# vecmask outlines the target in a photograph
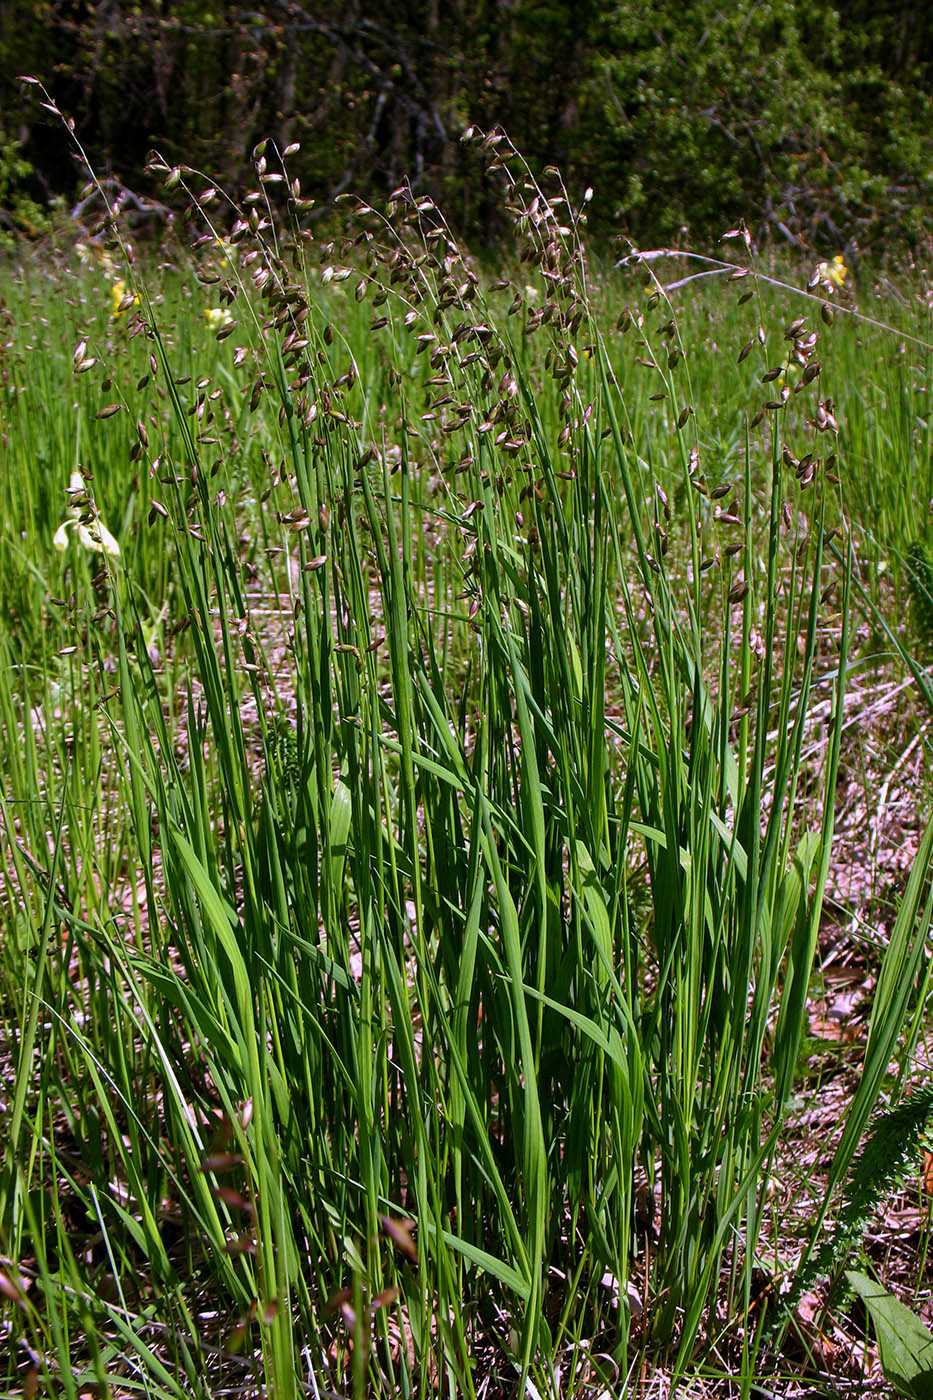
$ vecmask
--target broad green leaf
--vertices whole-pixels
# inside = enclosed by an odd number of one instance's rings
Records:
[[[933,1336],[913,1312],[876,1282],[856,1271],[846,1271],[846,1280],[863,1301],[873,1324],[878,1344],[882,1368],[887,1379],[899,1392],[913,1400],[931,1400],[933,1396]]]
[[[530,1284],[513,1268],[502,1260],[445,1230],[441,1234],[446,1245],[464,1257],[468,1262],[501,1282],[524,1301],[528,1299],[530,1292]],[[433,1223],[426,1223],[425,1228],[428,1233],[435,1233]]]
[[[203,914],[228,959],[233,975],[237,1004],[236,1009],[245,1032],[252,1022],[250,982],[244,959],[235,935],[236,915],[216,889],[203,865],[189,843],[179,830],[170,830],[171,841],[198,896]]]

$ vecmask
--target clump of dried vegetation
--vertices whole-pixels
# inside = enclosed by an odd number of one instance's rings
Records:
[[[865,1388],[876,1373],[856,1312],[792,1281],[802,1253],[841,1268],[845,1250],[814,1254],[813,1221],[845,1243],[846,1178],[871,1115],[923,1072],[932,828],[899,814],[910,873],[890,911],[877,903],[888,870],[844,884],[878,837],[873,783],[886,783],[885,812],[924,782],[891,760],[906,722],[923,757],[926,672],[897,612],[919,567],[890,568],[929,500],[930,432],[914,413],[930,351],[913,322],[870,397],[859,321],[833,317],[828,284],[796,288],[760,265],[741,226],[737,260],[664,284],[668,260],[630,250],[618,270],[596,267],[585,251],[586,196],[575,205],[552,168],[535,179],[502,132],[467,132],[516,230],[507,276],[484,276],[430,201],[401,186],[381,208],[346,200],[346,235],[315,241],[287,151],[257,147],[255,190],[239,205],[195,171],[152,159],[167,186],[189,190],[193,245],[137,262],[109,205],[85,241],[92,269],[76,272],[72,249],[15,280],[0,363],[6,474],[0,561],[9,604],[2,639],[0,1098],[7,1126],[0,1179],[0,1281],[6,1394],[127,1395],[602,1395],[733,1392]],[[859,1232],[888,1179],[881,1166],[858,1198]],[[886,433],[911,465],[871,472]],[[58,555],[52,536],[68,509],[77,512]]]

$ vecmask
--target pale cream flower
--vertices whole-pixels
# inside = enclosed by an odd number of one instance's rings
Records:
[[[75,244],[75,251],[81,264],[85,266],[96,266],[107,278],[116,278],[116,268],[109,251],[95,243],[90,244],[79,239]]]
[[[55,533],[52,545],[62,553],[67,547],[69,530],[77,530],[78,541],[82,547],[90,552],[104,553],[111,557],[120,557],[119,544],[96,514],[92,513],[90,518],[82,521],[80,508],[75,503],[76,497],[87,497],[87,486],[80,472],[74,471],[65,494],[69,497],[66,517]]]

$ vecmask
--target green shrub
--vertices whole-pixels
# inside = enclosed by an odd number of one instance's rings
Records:
[[[33,174],[32,166],[22,153],[22,143],[11,138],[0,124],[0,242],[9,241],[13,235],[19,233],[34,236],[47,231],[48,221],[46,213],[26,191],[25,186]]]

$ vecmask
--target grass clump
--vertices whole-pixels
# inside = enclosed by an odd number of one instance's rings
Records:
[[[640,258],[621,283],[593,272],[582,243],[583,220],[553,171],[537,183],[501,134],[470,134],[514,224],[521,277],[485,283],[431,201],[399,188],[383,209],[354,204],[347,238],[320,248],[300,226],[301,198],[272,145],[256,150],[256,191],[238,208],[193,172],[153,163],[168,183],[186,183],[202,234],[181,270],[149,275],[128,261],[120,303],[75,301],[32,379],[14,361],[8,396],[31,559],[3,645],[3,1035],[13,1088],[0,1202],[9,1386],[121,1388],[209,1397],[230,1383],[270,1394],[599,1393],[647,1358],[682,1379],[717,1345],[734,1372],[752,1376],[758,1337],[745,1327],[757,1266],[774,1228],[770,1183],[794,1104],[830,861],[850,659],[853,550],[839,493],[837,427],[814,317],[770,318],[767,286],[738,275],[736,370],[721,398],[689,318]],[[891,1053],[913,1005],[925,844],[894,952],[913,975],[878,1005],[874,1045]],[[66,479],[79,464],[121,553],[88,554],[73,527],[63,555],[51,548]],[[49,428],[27,409],[41,396],[60,403],[65,382],[75,405]],[[866,1113],[884,1086],[873,1071],[859,1092]],[[815,758],[808,748],[817,710],[826,738]],[[45,452],[55,486],[27,468]],[[60,273],[73,301],[89,286]],[[4,567],[24,548],[6,536]]]

